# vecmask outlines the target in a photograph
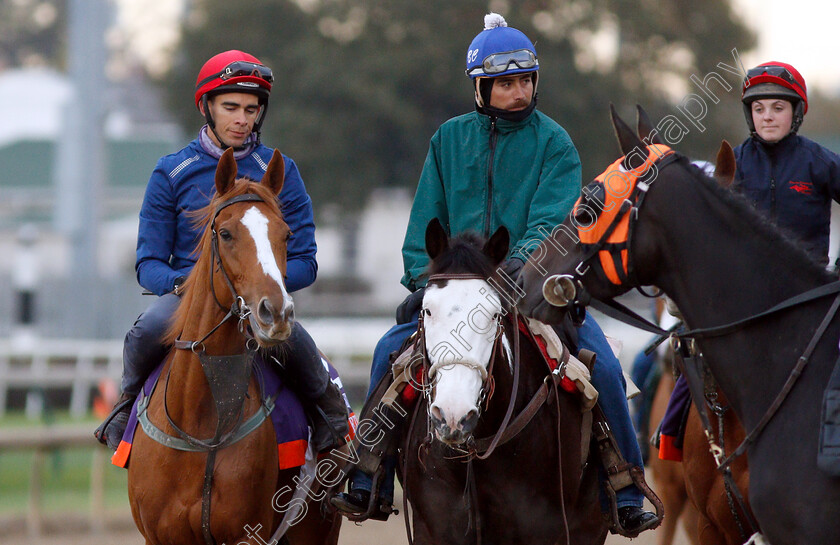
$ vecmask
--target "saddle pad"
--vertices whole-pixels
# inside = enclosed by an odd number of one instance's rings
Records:
[[[682,461],[682,449],[685,431],[685,426],[691,406],[692,399],[687,380],[681,375],[676,383],[668,403],[664,417],[660,425],[659,436],[659,452],[658,457],[663,460]]]
[[[598,400],[598,392],[592,384],[590,371],[580,360],[569,354],[565,369],[565,376],[560,385],[569,392],[580,392],[582,405],[584,410],[590,410]],[[564,351],[564,347],[559,337],[552,327],[536,320],[528,318],[526,323],[520,322],[520,327],[526,325],[546,362],[552,371],[558,367]]]
[[[275,366],[267,363],[258,354],[254,359],[255,370],[261,379],[261,385],[265,390],[262,395],[264,398],[276,394],[275,405],[270,415],[275,430],[278,452],[278,464],[280,469],[287,469],[302,466],[305,462],[305,456],[308,444],[309,428],[303,407],[297,396],[290,388],[286,388]],[[113,465],[126,468],[128,464],[132,442],[138,426],[137,407],[139,401],[135,401],[122,441],[111,460]],[[328,369],[331,379],[340,389],[349,413],[351,439],[359,422],[351,408],[337,370],[322,356],[322,363]],[[144,394],[149,397],[154,390],[163,368],[162,363],[149,377],[144,385]]]

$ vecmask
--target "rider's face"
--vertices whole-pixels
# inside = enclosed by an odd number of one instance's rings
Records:
[[[783,99],[775,99],[772,98],[756,100],[751,104],[752,117],[757,133],[761,138],[768,142],[773,143],[777,142],[784,138],[791,130],[793,115],[793,108],[791,102]]]
[[[238,147],[243,145],[251,133],[260,110],[258,97],[248,93],[224,93],[208,99],[207,104],[215,125],[215,131],[207,131],[210,137],[220,148],[224,144],[231,147]],[[200,102],[201,111],[204,115],[204,105]],[[219,137],[224,142],[218,142]]]
[[[527,107],[531,102],[533,95],[533,73],[526,73],[509,76],[504,76],[495,78],[490,97],[490,106],[498,109],[510,111],[520,111]]]

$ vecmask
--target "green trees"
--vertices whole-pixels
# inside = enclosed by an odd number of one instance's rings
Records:
[[[172,108],[190,130],[202,123],[191,101],[195,75],[203,61],[221,50],[236,48],[254,53],[274,70],[277,78],[262,139],[296,159],[317,206],[330,201],[349,209],[362,206],[366,195],[374,186],[391,185],[415,186],[431,135],[445,119],[473,109],[472,88],[463,71],[466,49],[472,37],[482,29],[484,13],[498,11],[534,41],[540,57],[539,108],[565,126],[576,143],[583,159],[584,181],[596,175],[619,154],[609,129],[608,104],[613,101],[625,116],[637,102],[645,106],[654,121],[672,113],[690,129],[678,147],[699,158],[711,158],[722,136],[738,142],[745,135],[739,101],[739,77],[716,68],[719,61],[734,66],[731,50],[741,51],[753,45],[754,37],[734,18],[728,0],[701,2],[674,0],[632,2],[625,0],[491,0],[426,0],[417,3],[400,0],[252,0],[248,2],[197,1],[186,21],[180,53],[166,82]],[[677,108],[690,92],[705,98],[707,109],[699,130]],[[691,73],[701,80],[714,69],[732,86],[731,92],[709,83],[720,101],[716,104],[690,82]]]

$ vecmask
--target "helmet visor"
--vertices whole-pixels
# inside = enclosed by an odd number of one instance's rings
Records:
[[[197,89],[209,82],[215,79],[226,81],[233,78],[242,77],[253,77],[261,79],[265,81],[270,85],[273,81],[273,74],[271,69],[263,65],[244,61],[238,61],[228,64],[222,71],[207,77],[198,83],[196,87]]]
[[[269,83],[273,83],[273,74],[270,68],[259,64],[242,61],[238,61],[228,65],[218,76],[221,80],[227,80],[234,77],[251,76],[260,78]]]
[[[538,61],[534,52],[526,49],[492,54],[484,58],[480,67],[476,67],[469,71],[468,75],[484,74],[485,75],[497,75],[503,73],[509,69],[512,64],[521,69],[525,69],[538,68]]]
[[[797,88],[804,91],[801,84],[788,69],[782,66],[774,65],[769,65],[765,66],[758,66],[749,70],[746,76],[746,81],[750,81],[751,79],[765,74],[770,76],[777,77]]]

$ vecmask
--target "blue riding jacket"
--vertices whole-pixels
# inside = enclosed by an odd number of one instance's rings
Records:
[[[215,192],[215,173],[219,159],[205,151],[198,138],[181,150],[159,160],[150,178],[141,208],[135,267],[139,284],[159,296],[172,291],[176,278],[189,273],[198,258],[193,252],[199,242],[202,232],[191,213],[208,205]],[[287,244],[287,262],[286,287],[291,292],[308,286],[314,282],[317,272],[315,230],[312,204],[294,161],[284,155],[285,167],[285,180],[278,198],[284,219],[293,233]],[[250,154],[237,159],[238,175],[261,181],[273,153],[272,149],[259,144]]]
[[[774,145],[766,145],[751,137],[735,148],[736,168],[735,189],[743,194],[757,209],[765,214],[771,221],[794,235],[808,253],[821,263],[827,263],[828,257],[831,200],[840,201],[840,156],[807,138],[797,135],[789,135]]]

